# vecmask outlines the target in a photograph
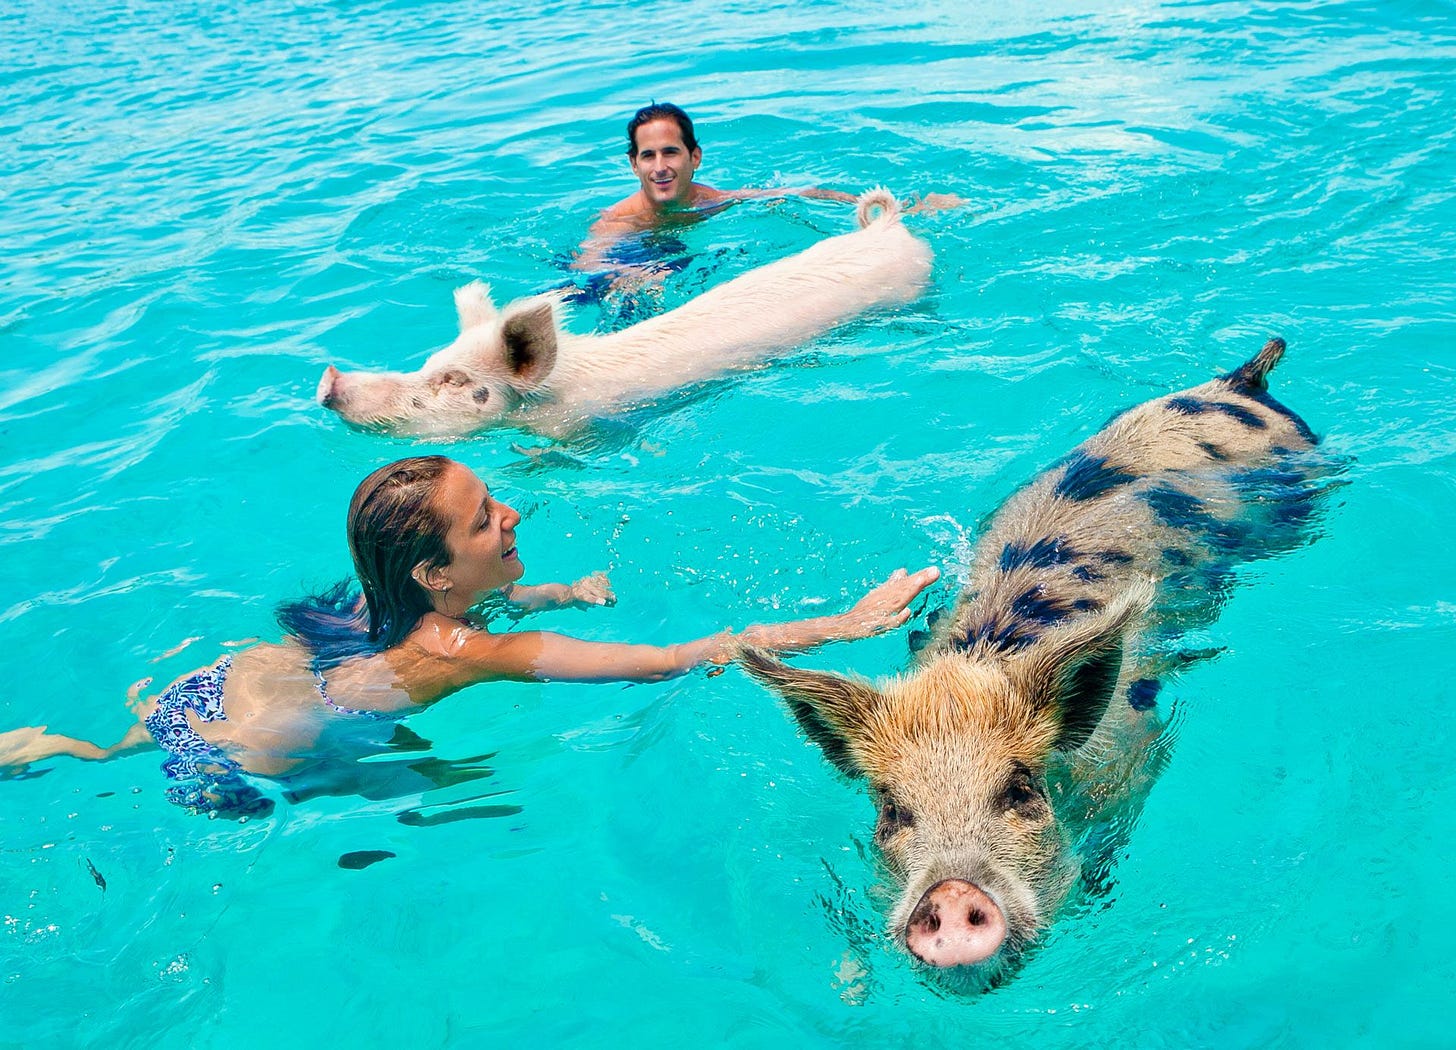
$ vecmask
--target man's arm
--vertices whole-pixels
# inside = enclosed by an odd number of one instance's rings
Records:
[[[845,203],[854,203],[858,199],[855,195],[837,190],[809,186],[803,187],[748,189],[731,191],[730,195],[736,199],[767,198],[782,198],[790,196],[827,200]]]
[[[571,269],[587,272],[597,272],[614,268],[609,251],[617,242],[650,229],[662,220],[638,192],[603,210],[589,228],[587,238],[580,244]]]

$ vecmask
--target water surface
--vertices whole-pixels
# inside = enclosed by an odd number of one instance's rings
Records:
[[[1112,11],[980,4],[497,4],[22,4],[6,12],[0,151],[0,387],[1,721],[111,739],[126,727],[125,686],[206,663],[227,640],[274,636],[273,604],[347,573],[343,512],[355,481],[388,457],[443,449],[479,470],[527,515],[519,545],[534,580],[609,569],[621,601],[612,611],[545,615],[534,622],[591,638],[672,641],[747,622],[834,609],[900,564],[963,569],[980,523],[1011,491],[1126,405],[1226,371],[1278,333],[1291,345],[1273,388],[1354,464],[1313,545],[1251,568],[1206,640],[1227,650],[1163,692],[1182,717],[1176,749],[1100,908],[1063,923],[1017,981],[975,1001],[946,1000],[883,944],[868,799],[832,774],[768,694],[737,672],[652,687],[498,685],[464,692],[410,722],[443,759],[490,755],[491,777],[408,800],[317,799],[244,824],[196,818],[166,803],[154,755],[3,783],[0,969],[4,1045],[451,1045],[673,1045],[713,1038],[733,1046],[956,1045],[1441,1045],[1451,1000],[1449,849],[1456,792],[1446,707],[1456,608],[1452,266],[1456,21],[1449,3],[1131,3]],[[511,433],[435,447],[345,431],[311,402],[321,368],[408,366],[453,337],[452,287],[480,277],[504,300],[552,285],[595,212],[632,189],[620,139],[629,113],[652,98],[679,102],[699,120],[704,180],[721,187],[806,185],[961,193],[968,208],[911,220],[937,253],[934,289],[912,308],[852,325],[778,364],[653,408],[564,463],[527,467]],[[739,207],[681,233],[693,261],[664,286],[661,307],[851,226],[843,206],[792,199]],[[885,675],[907,664],[904,634],[825,650],[807,663]],[[611,304],[575,313],[578,331],[612,323]],[[406,805],[440,819],[401,824]]]

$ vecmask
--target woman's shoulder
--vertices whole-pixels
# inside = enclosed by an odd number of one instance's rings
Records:
[[[397,667],[413,664],[413,677],[454,688],[495,679],[521,680],[534,678],[545,640],[551,635],[536,631],[491,632],[483,626],[437,613],[429,613],[397,649]]]
[[[432,612],[426,614],[404,640],[385,654],[396,671],[411,687],[411,691],[429,694],[460,687],[491,676],[490,671],[501,645],[508,645],[511,634],[499,635],[467,620]]]
[[[436,612],[429,612],[422,617],[416,626],[393,651],[403,655],[411,653],[448,660],[459,658],[468,650],[488,642],[494,636],[484,627],[467,619],[449,616]]]

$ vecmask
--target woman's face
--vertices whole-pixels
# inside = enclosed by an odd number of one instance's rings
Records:
[[[442,569],[450,584],[446,608],[463,611],[486,594],[499,589],[521,578],[525,569],[516,551],[515,528],[522,518],[515,510],[491,497],[486,486],[471,470],[455,462],[442,474],[431,503],[448,523],[446,542],[452,561]]]

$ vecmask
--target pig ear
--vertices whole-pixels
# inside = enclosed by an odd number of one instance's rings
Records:
[[[552,301],[538,300],[521,308],[507,312],[501,331],[507,366],[517,386],[527,389],[540,385],[553,369],[556,361],[558,333]]]
[[[496,308],[491,300],[489,286],[477,279],[457,289],[453,292],[461,332],[489,321],[497,315]]]
[[[1072,625],[1047,634],[1018,660],[1018,672],[1039,712],[1056,718],[1059,731],[1054,746],[1057,750],[1072,750],[1084,744],[1100,721],[1118,686],[1125,648],[1135,624],[1153,597],[1151,584],[1139,587],[1098,615],[1081,618]]]
[[[851,753],[850,744],[868,715],[880,702],[880,694],[870,686],[832,673],[790,667],[759,650],[747,649],[739,656],[739,663],[754,677],[780,695],[806,736],[822,750],[826,758],[845,775],[855,779],[864,775]]]

